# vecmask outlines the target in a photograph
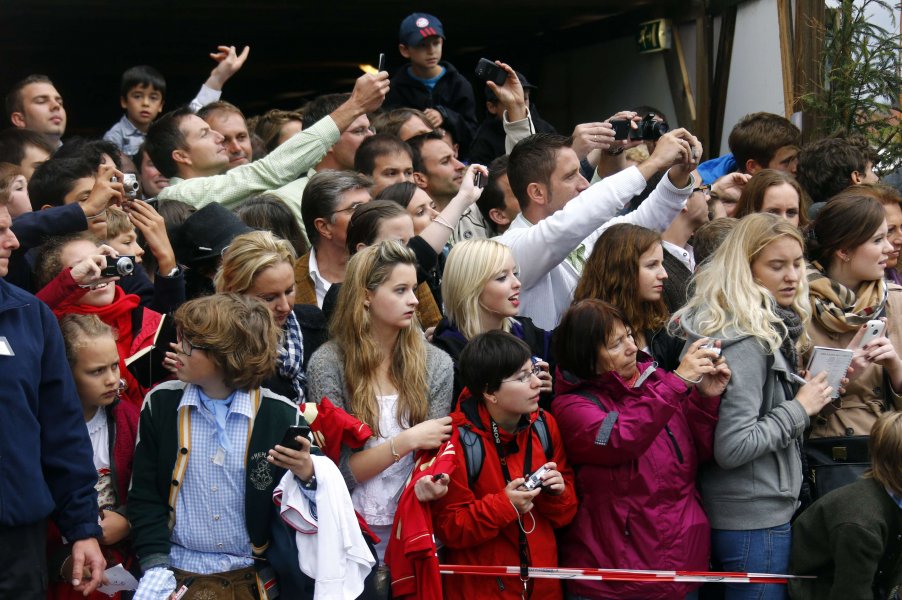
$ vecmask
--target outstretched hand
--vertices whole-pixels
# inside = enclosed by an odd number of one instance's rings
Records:
[[[249,55],[250,47],[246,45],[239,56],[235,46],[217,46],[217,52],[210,53],[210,57],[218,63],[211,72],[210,76],[205,84],[212,89],[221,90],[227,81],[242,68]]]

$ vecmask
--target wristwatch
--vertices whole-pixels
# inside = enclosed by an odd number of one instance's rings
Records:
[[[313,474],[308,481],[304,481],[300,480],[302,487],[307,490],[317,490],[317,482],[315,474]]]

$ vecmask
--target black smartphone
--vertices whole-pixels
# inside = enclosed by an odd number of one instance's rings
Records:
[[[477,77],[485,81],[491,81],[500,86],[504,84],[508,76],[507,72],[492,61],[485,58],[480,58],[475,71]]]
[[[481,171],[475,171],[474,176],[474,186],[478,188],[483,188],[485,185],[485,177]]]
[[[301,425],[299,426],[290,426],[286,431],[282,440],[279,445],[295,450],[301,450],[301,444],[295,438],[299,436],[304,437],[309,440],[311,439],[309,425]]]
[[[385,64],[385,54],[380,52],[377,65],[377,71],[380,72],[384,70]]]

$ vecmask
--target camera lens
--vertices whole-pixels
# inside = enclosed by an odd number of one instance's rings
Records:
[[[121,257],[116,262],[116,267],[117,273],[121,276],[127,276],[132,274],[134,270],[134,263],[131,258]]]

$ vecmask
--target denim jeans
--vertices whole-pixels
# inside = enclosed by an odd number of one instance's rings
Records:
[[[790,523],[771,528],[754,530],[726,530],[712,529],[712,559],[716,570],[735,572],[747,572],[781,574],[787,574],[791,547],[791,530]],[[786,586],[782,584],[725,584],[725,600],[784,600],[788,598]]]

